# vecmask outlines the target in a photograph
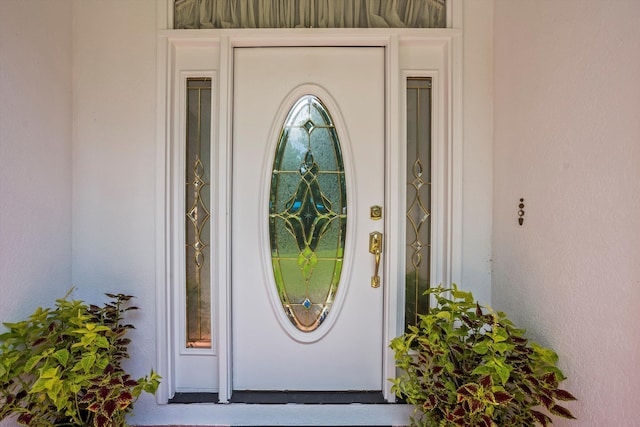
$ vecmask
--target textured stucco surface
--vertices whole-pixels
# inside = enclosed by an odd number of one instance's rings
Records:
[[[50,305],[54,298],[61,297],[71,286],[71,37],[70,2],[62,1],[57,3],[26,0],[2,2],[0,18],[0,321],[20,320],[40,305]]]
[[[493,121],[492,50],[493,34],[493,0],[466,0],[464,6],[463,35],[464,39],[463,70],[463,123],[463,205],[462,209],[463,223],[462,262],[463,266],[461,287],[472,292],[481,303],[491,303],[491,250],[492,220],[492,159]]]
[[[51,306],[54,299],[62,297],[71,286],[71,116],[72,94],[71,71],[71,3],[66,1],[52,2],[24,0],[2,2],[0,14],[0,321],[22,321],[39,306]],[[4,420],[0,425],[7,426],[16,425],[12,420]]]
[[[495,308],[505,310],[536,339],[560,353],[560,365],[570,379],[564,384],[581,400],[568,405],[580,420],[574,423],[559,420],[553,425],[608,426],[638,426],[637,410],[640,406],[640,337],[638,330],[640,295],[640,224],[638,214],[640,207],[640,86],[637,81],[640,74],[640,1],[530,0],[524,1],[496,0],[494,20],[494,79],[495,93],[493,282],[492,297]],[[525,198],[525,224],[521,227],[516,224],[518,198]]]
[[[132,356],[128,368],[134,375],[144,375],[155,365],[155,182],[156,6],[161,3],[154,0],[117,2],[86,0],[73,0],[73,71],[74,93],[73,122],[73,202],[72,275],[80,296],[87,301],[102,301],[104,292],[120,292],[136,295],[135,305],[141,308],[129,318],[137,328],[129,334],[133,342],[129,349]]]

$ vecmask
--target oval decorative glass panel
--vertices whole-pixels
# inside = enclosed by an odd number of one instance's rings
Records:
[[[269,232],[272,263],[277,292],[286,316],[299,331],[308,332],[316,330],[325,319],[331,310],[338,287],[342,270],[347,220],[347,201],[344,166],[340,143],[330,113],[317,96],[304,94],[293,106],[289,112],[279,136],[272,173],[269,206]]]

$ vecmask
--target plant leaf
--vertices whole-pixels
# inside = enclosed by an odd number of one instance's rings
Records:
[[[493,338],[494,342],[498,343],[507,340],[509,336],[507,331],[503,328],[499,327],[493,331]]]
[[[488,344],[484,341],[480,341],[473,345],[472,350],[477,353],[483,355],[487,353],[489,348]]]
[[[473,375],[485,375],[492,374],[493,370],[489,367],[485,365],[478,365],[472,372]]]
[[[108,425],[109,419],[105,416],[102,414],[98,414],[95,419],[95,423],[96,427],[107,427]]]
[[[35,367],[42,359],[44,356],[41,354],[36,354],[29,359],[25,365],[24,371],[27,372],[31,372]]]
[[[96,339],[96,344],[99,348],[103,348],[106,349],[110,348],[110,344],[106,337],[102,336],[98,336]]]
[[[504,342],[498,342],[493,345],[493,348],[501,354],[503,354],[508,351],[513,350],[514,346],[515,345]]]
[[[505,385],[509,379],[510,375],[511,368],[507,365],[506,365],[501,361],[497,359],[494,359],[494,368],[496,372],[500,378],[502,385]]]
[[[552,421],[550,417],[538,411],[531,409],[533,410],[530,410],[531,414],[536,420],[536,421],[544,427],[547,427]]]
[[[95,354],[88,354],[82,358],[81,363],[83,369],[86,373],[90,372],[90,371],[93,366],[95,362],[96,358]]]
[[[450,312],[446,311],[440,311],[435,314],[435,316],[438,318],[443,319],[448,321],[452,321],[451,320],[452,317]]]
[[[111,399],[106,401],[105,401],[102,406],[102,410],[107,417],[111,418],[117,407],[117,403],[113,400]]]
[[[458,388],[457,392],[458,396],[458,402],[474,395],[478,392],[479,387],[478,385],[473,383],[469,383],[462,386]]]
[[[573,401],[577,400],[571,393],[565,390],[559,389],[558,389],[553,392],[554,397],[558,400],[565,401]]]
[[[54,368],[49,368],[45,370],[41,373],[40,378],[45,379],[49,379],[56,378],[58,375],[58,367],[52,367]]]
[[[68,350],[66,349],[61,349],[57,351],[53,354],[53,355],[63,367],[66,367],[69,360],[70,354]]]
[[[479,382],[482,387],[487,388],[491,387],[492,385],[492,380],[490,375],[483,375],[485,376],[481,377]]]
[[[547,409],[551,410],[551,408],[554,404],[553,400],[544,395],[540,394],[538,397],[540,401]]]
[[[483,314],[484,314],[480,305],[478,304],[480,303],[476,303],[476,315],[479,317],[483,316]]]
[[[555,405],[548,409],[553,414],[564,418],[571,419],[576,419],[573,415],[568,409],[563,407],[559,405]]]
[[[513,400],[513,396],[510,394],[506,392],[502,391],[497,391],[493,393],[496,403],[500,404],[504,404],[509,402]]]

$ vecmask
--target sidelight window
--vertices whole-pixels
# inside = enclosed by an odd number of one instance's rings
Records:
[[[211,78],[187,78],[187,87],[185,187],[185,255],[186,279],[186,348],[211,348],[211,305],[210,219],[211,215],[210,185],[211,175],[210,171],[211,131]]]
[[[406,94],[407,128],[407,169],[406,186],[407,190],[406,223],[406,263],[405,326],[418,324],[418,315],[425,314],[429,308],[429,296],[423,293],[430,288],[431,263],[431,78],[408,78]]]

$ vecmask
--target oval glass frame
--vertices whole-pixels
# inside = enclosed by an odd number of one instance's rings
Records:
[[[326,90],[317,85],[306,84],[298,87],[288,94],[280,105],[272,126],[269,141],[266,147],[264,170],[263,174],[265,183],[263,189],[262,200],[266,202],[265,207],[266,215],[261,215],[261,233],[263,237],[262,241],[267,247],[262,248],[263,271],[265,275],[265,283],[275,316],[284,330],[294,339],[301,342],[314,342],[323,337],[332,327],[337,319],[342,308],[348,287],[353,255],[350,249],[353,238],[354,228],[350,223],[355,216],[355,205],[349,205],[349,213],[345,219],[346,232],[343,237],[344,241],[340,279],[336,286],[329,316],[326,312],[324,317],[313,330],[303,330],[296,326],[283,303],[275,275],[272,257],[272,247],[270,227],[272,175],[276,162],[277,150],[281,142],[281,135],[287,120],[292,110],[302,97],[309,95],[319,99],[329,113],[332,120],[338,142],[341,148],[344,174],[344,190],[346,194],[346,199],[351,200],[350,195],[354,194],[352,188],[354,180],[351,174],[353,167],[351,159],[349,139],[340,109],[335,101]]]

